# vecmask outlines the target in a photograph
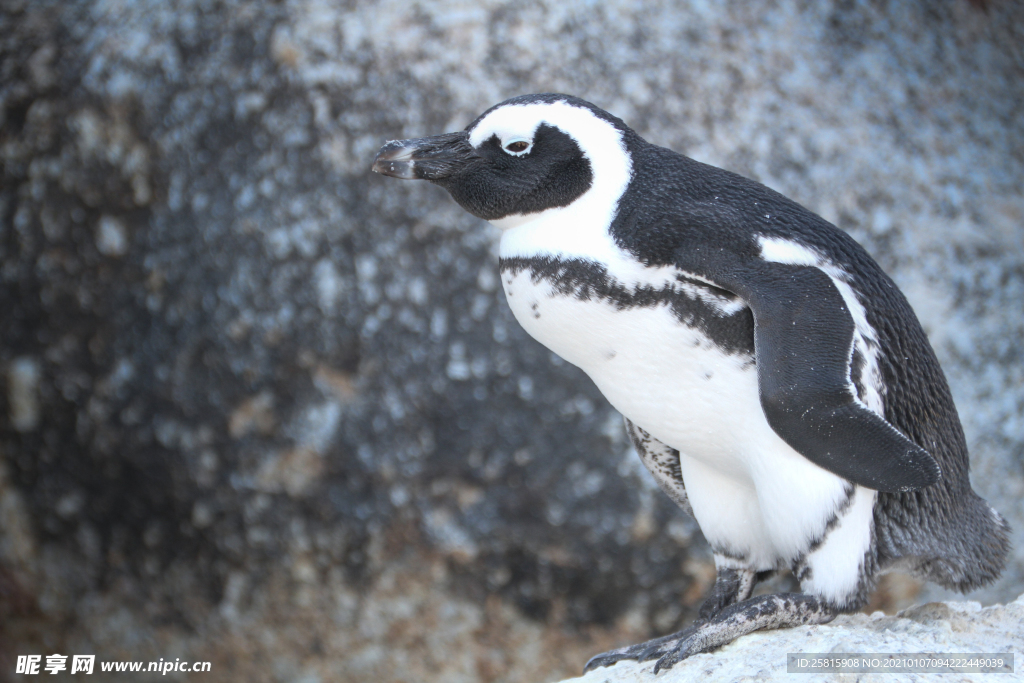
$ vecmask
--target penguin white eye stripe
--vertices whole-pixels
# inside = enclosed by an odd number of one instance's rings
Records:
[[[626,188],[632,175],[632,159],[627,151],[620,131],[608,121],[594,114],[591,110],[561,101],[547,103],[532,103],[501,106],[479,121],[469,132],[470,146],[478,148],[495,136],[506,144],[517,139],[533,140],[542,125],[555,129],[572,140],[590,166],[592,177],[590,188],[574,204],[574,213],[588,218],[569,223],[584,231],[587,226],[605,221],[615,210],[616,205]],[[545,241],[545,249],[552,254],[571,254],[578,248],[583,236],[574,226],[557,230],[541,230],[552,239]],[[536,218],[534,214],[508,214],[497,224],[504,230],[522,223],[526,215]],[[545,220],[557,220],[564,210],[560,207],[549,211]],[[508,245],[510,255],[518,248],[512,244],[518,238],[510,238]],[[609,249],[616,255],[620,249],[609,241]],[[526,153],[541,155],[545,151],[529,149]]]

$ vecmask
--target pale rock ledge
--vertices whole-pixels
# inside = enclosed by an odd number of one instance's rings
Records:
[[[652,675],[653,661],[640,664],[629,661],[591,671],[585,676],[566,680],[561,683],[676,683],[702,681],[818,683],[829,682],[843,683],[966,682],[1024,681],[1024,594],[1011,604],[983,607],[977,602],[930,603],[904,610],[895,616],[857,614],[840,616],[830,624],[760,632],[743,637],[713,653],[696,655],[657,675]],[[889,673],[809,674],[787,674],[787,652],[842,653],[1008,653],[1014,653],[1014,674],[967,673],[893,674]]]

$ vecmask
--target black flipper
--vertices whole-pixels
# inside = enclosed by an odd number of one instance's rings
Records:
[[[761,404],[769,424],[784,441],[815,464],[854,483],[876,490],[888,492],[909,491],[927,487],[938,481],[942,472],[933,457],[855,399],[849,378],[854,322],[837,287],[823,271],[813,267],[772,264],[754,275],[755,282],[746,281],[743,294],[753,310],[755,325],[755,348]]]

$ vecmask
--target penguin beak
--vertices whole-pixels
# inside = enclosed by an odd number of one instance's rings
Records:
[[[373,161],[372,170],[383,175],[404,179],[423,179],[433,181],[444,180],[460,170],[473,160],[479,158],[470,144],[468,133],[463,131],[430,137],[406,140],[389,141],[380,150]]]

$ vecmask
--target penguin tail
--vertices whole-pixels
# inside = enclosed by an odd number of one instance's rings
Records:
[[[1010,526],[1000,513],[979,497],[975,496],[967,518],[961,520],[961,533],[957,534],[956,543],[951,544],[952,553],[945,553],[926,562],[924,568],[928,578],[945,587],[963,593],[988,585],[997,579],[1004,568],[1010,548]]]
[[[968,488],[965,496],[960,497],[960,505],[948,506],[945,511],[956,513],[924,519],[917,515],[905,515],[913,509],[921,511],[920,498],[910,505],[905,497],[898,506],[904,514],[893,517],[887,514],[881,526],[875,525],[879,536],[882,564],[901,569],[950,589],[965,593],[992,583],[999,577],[1005,566],[1010,547],[1010,526],[1002,515]],[[896,494],[893,498],[906,496],[917,497],[912,494]],[[888,511],[896,512],[893,505]]]

